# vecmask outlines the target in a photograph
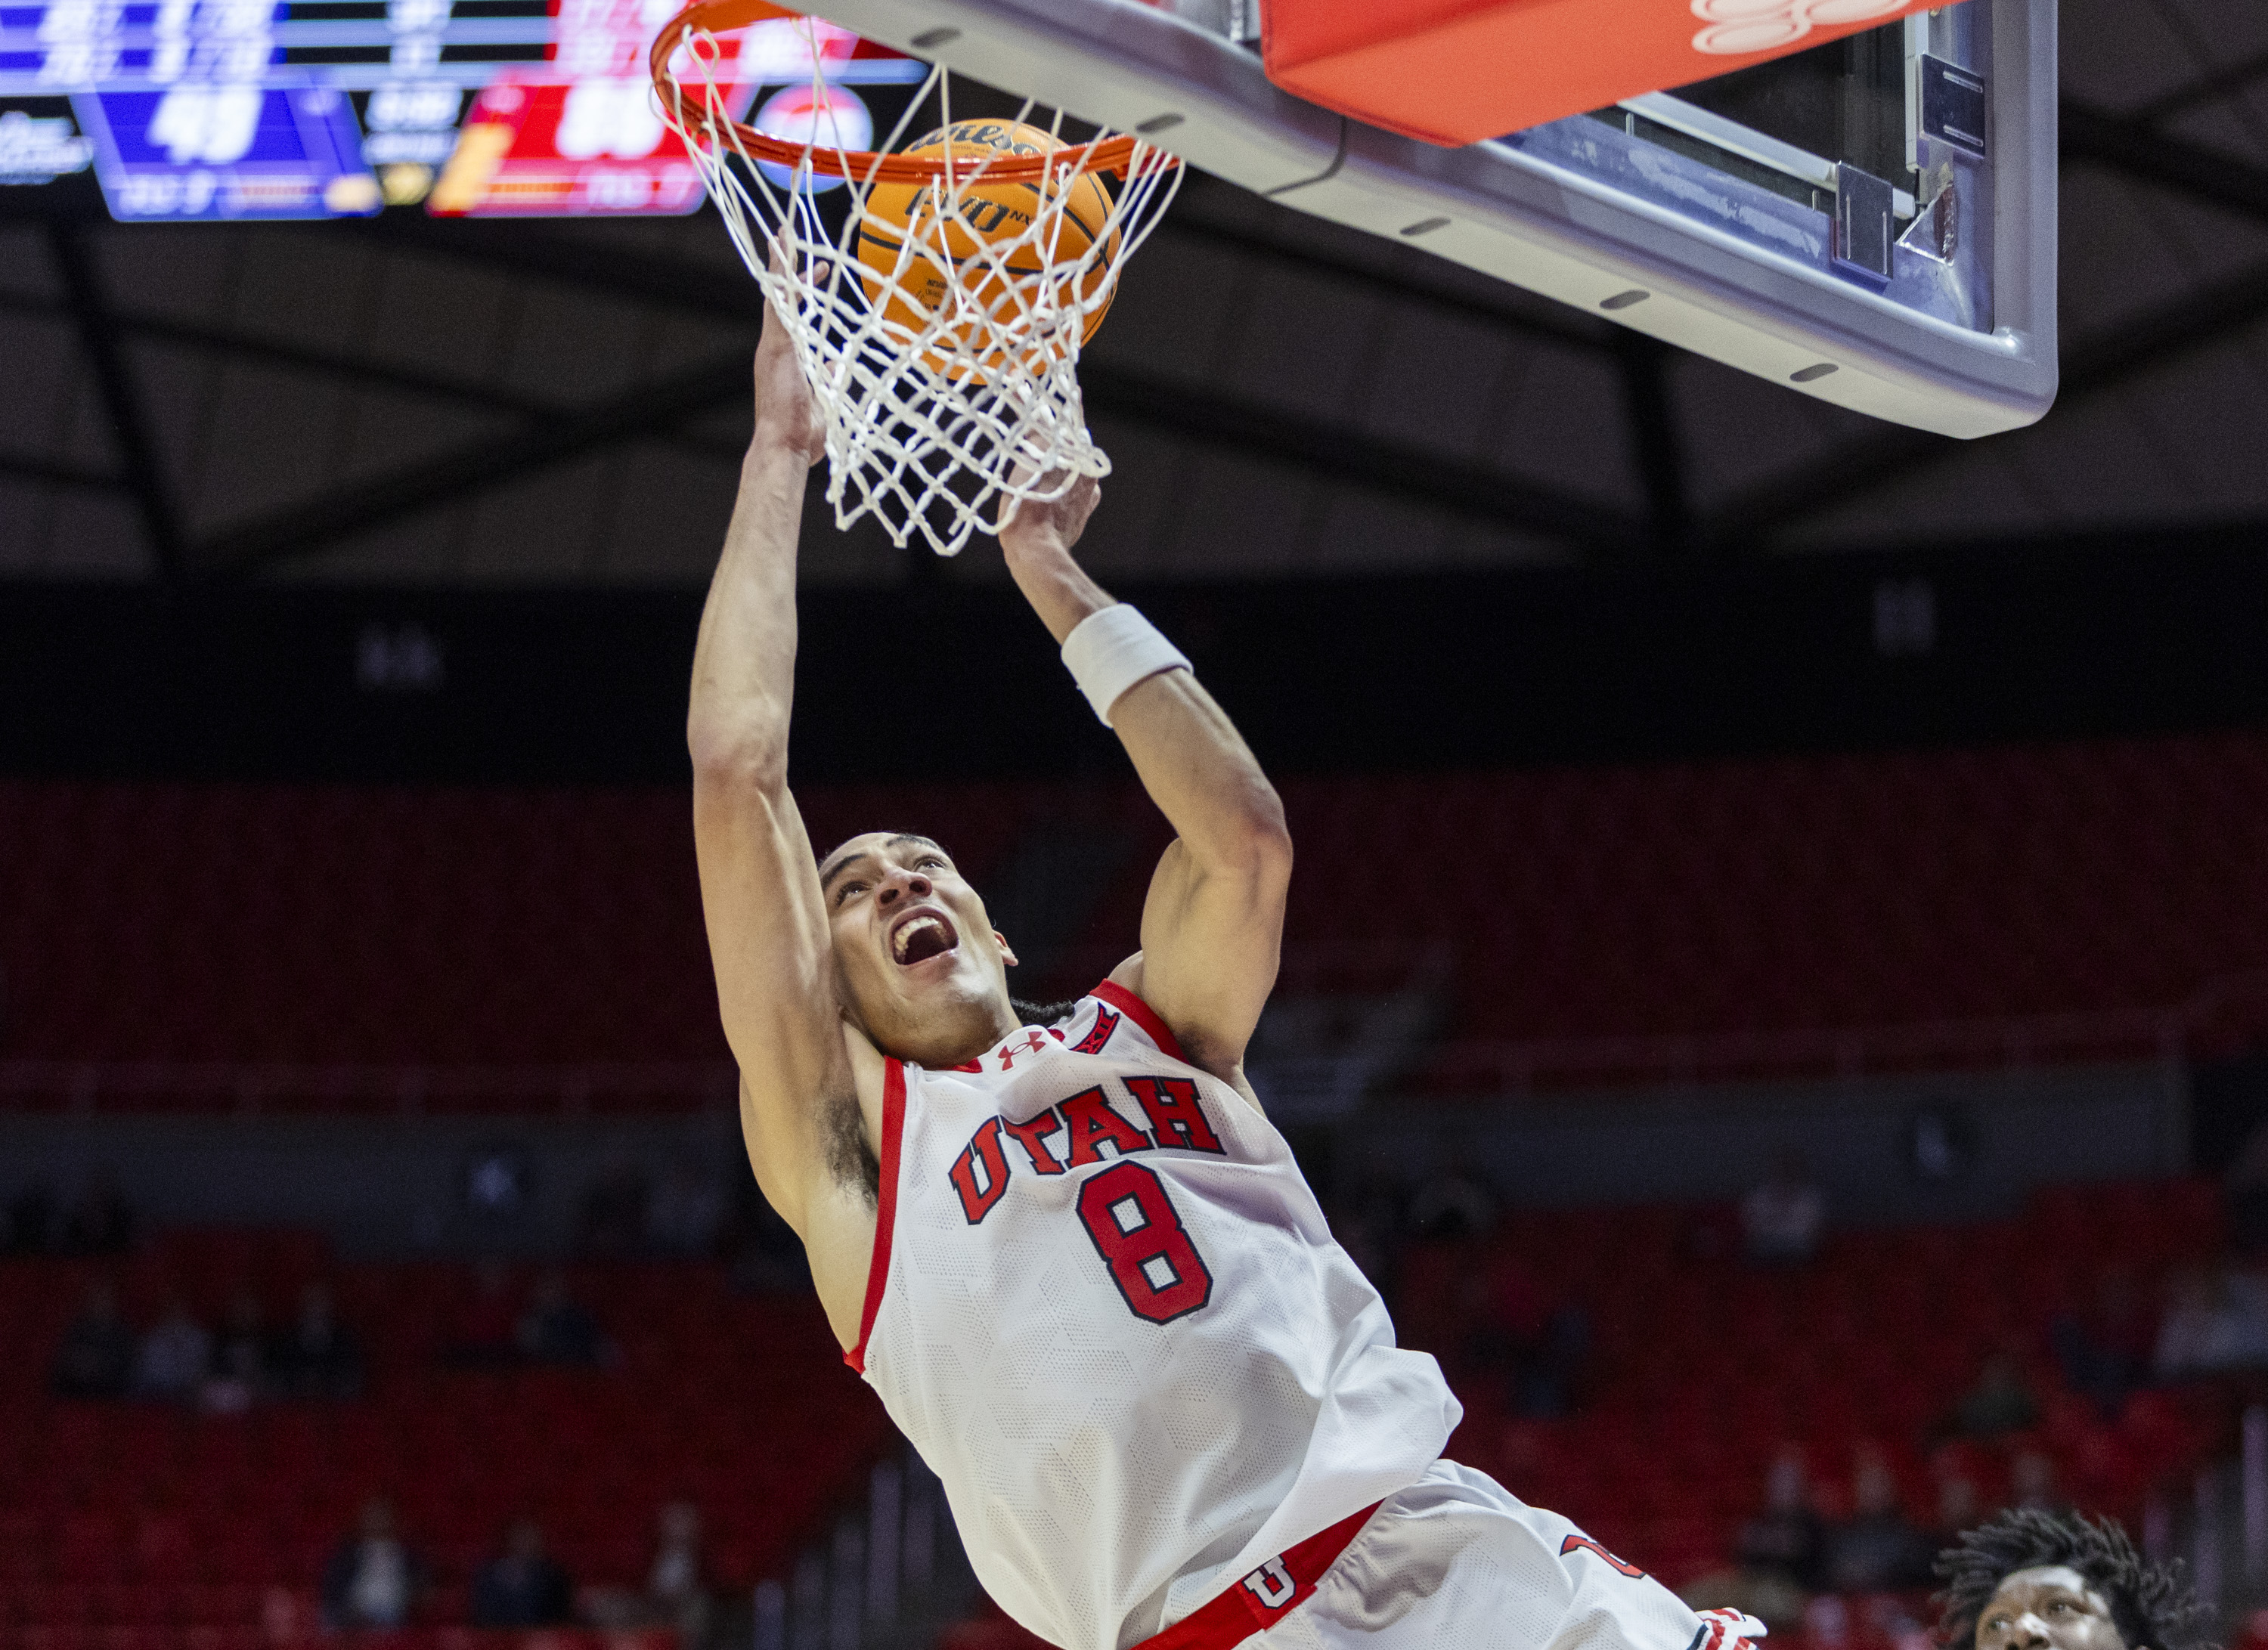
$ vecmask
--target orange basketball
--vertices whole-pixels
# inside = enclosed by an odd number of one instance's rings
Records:
[[[1108,221],[1112,201],[1100,178],[1086,173],[1042,182],[956,179],[949,192],[944,183],[874,185],[864,203],[855,248],[868,302],[882,306],[884,320],[917,335],[942,312],[941,347],[924,351],[924,363],[957,380],[987,374],[1010,359],[1008,350],[990,341],[997,330],[1012,330],[1039,305],[1103,300],[1085,316],[1080,343],[1093,336],[1108,306],[1117,236],[1109,229],[1100,255],[1079,266]],[[990,153],[1027,155],[1049,152],[1063,145],[1041,128],[1002,121],[965,121],[928,135],[906,153],[954,157],[975,171]],[[962,304],[976,313],[956,323],[951,317]]]

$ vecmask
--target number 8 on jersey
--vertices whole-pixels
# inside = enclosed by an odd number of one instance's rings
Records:
[[[1213,1278],[1189,1238],[1158,1175],[1139,1162],[1122,1161],[1088,1179],[1080,1190],[1077,1205],[1081,1221],[1128,1307],[1138,1315],[1157,1323],[1169,1322],[1201,1309],[1210,1300]]]

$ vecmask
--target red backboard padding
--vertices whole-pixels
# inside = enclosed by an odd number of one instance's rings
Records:
[[[1264,60],[1270,80],[1296,95],[1373,125],[1446,147],[1481,142],[1637,95],[1706,79],[1810,48],[1927,7],[1931,0],[1269,0],[1263,9]]]

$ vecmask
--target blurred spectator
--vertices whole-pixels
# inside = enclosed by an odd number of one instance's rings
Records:
[[[2225,1267],[2183,1272],[2175,1279],[2154,1350],[2153,1368],[2160,1380],[2176,1381],[2268,1366],[2268,1294],[2258,1278]]]
[[[1550,1314],[1549,1302],[1533,1270],[1517,1255],[1498,1252],[1482,1264],[1465,1270],[1459,1279],[1459,1314],[1468,1328],[1462,1350],[1467,1359],[1485,1368],[1506,1372],[1516,1394],[1520,1365],[1545,1338]]]
[[[650,1250],[661,1255],[688,1258],[706,1256],[713,1250],[725,1215],[724,1196],[718,1175],[690,1157],[681,1157],[672,1163],[655,1189],[645,1212],[645,1236]]]
[[[0,1253],[14,1256],[28,1256],[47,1253],[54,1242],[55,1218],[52,1182],[42,1175],[30,1178],[9,1204],[0,1221]]]
[[[1532,1421],[1554,1421],[1571,1409],[1590,1352],[1590,1315],[1569,1301],[1553,1301],[1529,1266],[1515,1256],[1498,1256],[1479,1276],[1481,1293],[1467,1309],[1478,1328],[1469,1350],[1505,1368],[1512,1413]]]
[[[550,1365],[590,1366],[606,1361],[610,1350],[593,1315],[571,1295],[564,1275],[555,1268],[541,1275],[527,1309],[519,1319],[517,1330],[519,1349],[531,1361]]]
[[[520,1316],[512,1305],[511,1270],[503,1261],[490,1256],[481,1261],[475,1270],[474,1293],[461,1306],[443,1346],[443,1361],[459,1367],[497,1366],[519,1362],[523,1354],[519,1337]]]
[[[2184,1269],[2168,1280],[2167,1302],[2153,1351],[2153,1371],[2161,1380],[2183,1380],[2202,1372],[2208,1346],[2214,1337],[2216,1314],[2214,1289],[2210,1276],[2202,1269]]]
[[[2009,1464],[2009,1503],[2013,1508],[2058,1513],[2068,1509],[2069,1503],[2058,1492],[2054,1461],[2042,1451],[2027,1449],[2015,1454]]]
[[[364,1506],[356,1531],[339,1545],[326,1566],[320,1589],[324,1623],[332,1629],[401,1627],[409,1622],[430,1582],[430,1572],[421,1557],[408,1547],[400,1536],[391,1503],[375,1497]]]
[[[80,1198],[71,1206],[63,1223],[60,1246],[66,1253],[91,1256],[107,1256],[123,1253],[131,1244],[135,1222],[133,1212],[123,1197],[114,1175],[106,1170],[91,1175]]]
[[[1580,1305],[1564,1301],[1552,1311],[1543,1344],[1522,1368],[1514,1397],[1514,1408],[1521,1416],[1541,1419],[1557,1418],[1568,1413],[1579,1400],[1592,1348],[1592,1332],[1590,1316]]]
[[[1852,1611],[1846,1601],[1831,1593],[1817,1595],[1808,1602],[1802,1621],[1802,1635],[1808,1644],[1820,1650],[1848,1650],[1852,1639]]]
[[[1466,1342],[1468,1357],[1505,1371],[1511,1412],[1524,1418],[1553,1419],[1567,1414],[1590,1350],[1590,1320],[1580,1307],[1550,1299],[1531,1268],[1516,1256],[1499,1253],[1484,1268],[1470,1273],[1465,1314],[1474,1327]]]
[[[647,1579],[647,1596],[679,1630],[686,1642],[697,1643],[704,1635],[711,1607],[701,1550],[702,1527],[698,1510],[688,1502],[674,1502],[660,1509],[656,1554]]]
[[[2105,1418],[2116,1415],[2131,1394],[2148,1381],[2155,1337],[2137,1275],[2130,1265],[2116,1265],[2104,1273],[2089,1311],[2062,1313],[2051,1324],[2051,1341],[2066,1383],[2072,1390],[2093,1400]]]
[[[1742,1527],[1734,1567],[1700,1579],[1680,1589],[1681,1596],[1696,1609],[1737,1609],[1756,1616],[1777,1632],[1801,1621],[1808,1596],[1823,1580],[1826,1534],[1824,1523],[1812,1506],[1809,1484],[1800,1452],[1793,1445],[1781,1447],[1766,1473],[1764,1511]]]
[[[646,1235],[649,1184],[644,1170],[632,1163],[617,1164],[585,1189],[578,1218],[578,1245],[582,1254],[602,1258],[623,1258],[639,1252]]]
[[[361,1395],[364,1374],[363,1354],[357,1338],[337,1318],[329,1291],[321,1284],[309,1284],[302,1292],[299,1312],[294,1324],[278,1334],[270,1348],[269,1362],[276,1389],[282,1396],[302,1398],[350,1398]]]
[[[2028,1428],[2039,1419],[2039,1405],[2024,1378],[2021,1364],[2014,1353],[2006,1350],[1991,1354],[1983,1361],[1975,1384],[1961,1397],[1950,1418],[1948,1430],[1955,1435],[1975,1440],[1987,1440]]]
[[[702,1525],[697,1509],[687,1502],[672,1502],[659,1510],[655,1555],[643,1589],[619,1587],[587,1589],[586,1608],[595,1625],[612,1630],[674,1626],[685,1646],[697,1645],[704,1641],[713,1609],[702,1554]]]
[[[1956,1542],[1961,1533],[1977,1525],[1984,1517],[1983,1497],[1976,1481],[1964,1469],[1957,1466],[1941,1473],[1937,1481],[1938,1497],[1936,1524],[1936,1542],[1941,1547]]]
[[[1791,1265],[1807,1263],[1815,1256],[1826,1226],[1825,1192],[1809,1178],[1808,1161],[1800,1152],[1791,1149],[1778,1153],[1771,1177],[1751,1190],[1742,1201],[1740,1213],[1744,1249],[1750,1262],[1764,1265]]]
[[[1800,1613],[1800,1595],[1818,1590],[1825,1571],[1827,1528],[1812,1504],[1809,1480],[1800,1452],[1791,1445],[1781,1449],[1767,1472],[1765,1510],[1742,1528],[1738,1551],[1742,1569],[1759,1580],[1777,1581],[1798,1595],[1793,1608],[1781,1610],[1778,1619],[1790,1619]],[[1769,1622],[1776,1617],[1757,1610]]]
[[[88,1398],[113,1398],[125,1396],[132,1383],[136,1352],[134,1335],[119,1313],[115,1287],[108,1281],[99,1279],[90,1285],[82,1309],[65,1331],[51,1367],[51,1388],[57,1396]]]
[[[136,1396],[184,1400],[195,1395],[204,1381],[210,1364],[211,1337],[192,1313],[185,1299],[177,1294],[171,1299],[163,1315],[141,1338],[136,1359],[133,1385]]]
[[[221,1333],[214,1342],[210,1369],[199,1396],[202,1407],[210,1413],[240,1413],[268,1395],[269,1389],[269,1348],[260,1300],[248,1287],[239,1286],[231,1298],[224,1315]]]
[[[1877,1451],[1861,1451],[1853,1480],[1853,1517],[1830,1536],[1827,1555],[1827,1581],[1836,1592],[1848,1594],[1891,1592],[1929,1584],[1934,1550],[1927,1537],[1906,1518],[1900,1506],[1897,1482],[1889,1465]]]
[[[559,1625],[572,1620],[572,1586],[566,1573],[546,1551],[541,1528],[532,1518],[520,1517],[508,1528],[503,1551],[482,1565],[474,1576],[469,1600],[469,1624],[475,1627],[521,1628]]]
[[[2224,1201],[2230,1234],[2242,1251],[2256,1256],[2268,1252],[2268,1123],[2255,1126],[2224,1177]]]

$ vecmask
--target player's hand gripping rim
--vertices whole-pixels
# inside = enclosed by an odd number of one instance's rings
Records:
[[[1098,479],[1062,468],[1045,473],[1028,497],[1020,493],[1029,483],[1035,467],[1020,459],[1001,497],[997,531],[1004,553],[1012,556],[1027,549],[1047,549],[1067,551],[1078,542],[1100,499]]]

